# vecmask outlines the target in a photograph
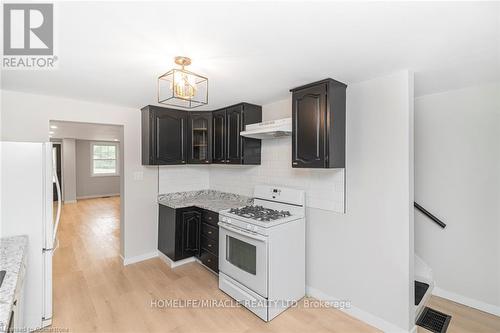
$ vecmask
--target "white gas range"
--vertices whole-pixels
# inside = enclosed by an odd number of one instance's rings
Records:
[[[242,304],[262,319],[268,322],[305,295],[305,199],[304,191],[286,188],[260,185],[254,188],[254,205],[220,212],[219,217],[219,288]]]

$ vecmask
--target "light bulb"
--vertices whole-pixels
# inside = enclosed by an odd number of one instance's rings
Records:
[[[184,98],[191,98],[195,96],[196,92],[195,81],[195,77],[186,73],[179,71],[174,72],[174,92],[176,96]]]

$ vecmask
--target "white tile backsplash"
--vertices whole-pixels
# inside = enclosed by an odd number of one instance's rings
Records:
[[[184,165],[180,166],[159,166],[158,185],[158,190],[159,194],[163,194],[175,192],[200,190],[205,189],[209,189],[209,178],[210,170],[208,166],[204,165]]]

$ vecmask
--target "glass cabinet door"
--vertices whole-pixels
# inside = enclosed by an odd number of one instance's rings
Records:
[[[211,122],[210,115],[191,115],[191,152],[190,156],[191,158],[191,162],[205,163],[209,163],[211,160],[210,138],[211,132]]]

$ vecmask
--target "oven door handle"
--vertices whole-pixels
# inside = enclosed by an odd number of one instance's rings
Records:
[[[232,226],[226,223],[221,222],[217,222],[220,227],[228,230],[243,236],[256,240],[264,242],[267,242],[267,237],[259,235],[255,233],[247,231],[243,229]]]

